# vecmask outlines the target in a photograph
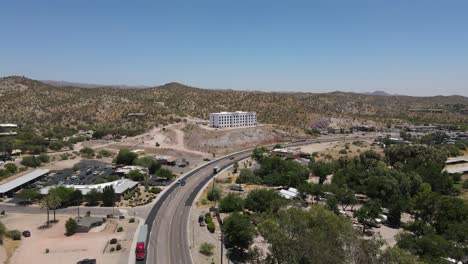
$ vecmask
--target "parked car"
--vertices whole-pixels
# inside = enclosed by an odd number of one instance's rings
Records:
[[[25,237],[30,237],[31,235],[30,231],[28,230],[26,230],[22,232],[22,235]]]
[[[84,259],[82,260],[77,262],[77,264],[96,264],[96,259]]]

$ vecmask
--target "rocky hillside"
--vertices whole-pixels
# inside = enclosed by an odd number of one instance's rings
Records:
[[[461,114],[459,110],[468,106],[468,98],[459,96],[416,97],[402,96],[376,96],[360,94],[335,92],[322,94],[301,93],[250,92],[226,90],[211,90],[195,88],[176,83],[171,83],[158,87],[143,89],[96,88],[90,89],[74,87],[57,87],[22,77],[6,77],[0,79],[0,122],[12,122],[40,127],[53,125],[70,126],[86,125],[139,126],[148,127],[158,123],[169,122],[177,116],[189,116],[207,118],[210,112],[239,110],[256,111],[260,122],[307,128],[324,117],[331,117],[354,120],[373,120],[381,123],[413,121],[422,122],[446,122],[464,125],[468,124],[468,116]],[[135,121],[127,119],[127,113],[142,112],[146,114],[143,119]],[[442,113],[422,111],[409,111],[413,109],[441,109]]]

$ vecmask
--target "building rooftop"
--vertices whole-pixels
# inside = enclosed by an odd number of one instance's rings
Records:
[[[46,169],[39,169],[19,177],[0,185],[0,193],[6,193],[24,184],[34,180],[48,173],[49,173],[50,170]]]
[[[116,170],[116,173],[120,173],[127,174],[131,171],[134,170],[136,170],[144,174],[148,172],[148,169],[144,167],[138,166],[125,166],[121,168]]]
[[[82,217],[77,221],[78,225],[88,228],[88,229],[92,227],[98,225],[96,224],[101,224],[103,221],[104,220],[100,217]]]
[[[255,112],[239,111],[231,112],[221,111],[223,112],[210,113],[213,114],[244,114],[251,113],[255,113]]]
[[[460,173],[461,174],[468,173],[468,164],[463,166],[446,167],[444,170],[450,174]]]
[[[464,162],[468,163],[468,157],[458,157],[456,158],[451,158],[447,159],[446,164],[461,163],[466,163]]]
[[[0,124],[0,128],[17,128],[18,126],[17,124],[5,123],[4,124]]]
[[[85,195],[93,189],[97,189],[98,191],[102,191],[103,188],[107,186],[111,186],[113,187],[116,194],[121,194],[125,192],[125,191],[134,187],[139,183],[128,179],[122,179],[124,180],[119,180],[111,182],[89,185],[62,185],[69,188],[73,188],[81,191],[83,195]],[[49,186],[41,189],[39,193],[46,195],[52,187],[53,189],[53,186]]]
[[[280,190],[280,195],[287,199],[290,199],[298,197],[299,193],[297,189],[293,188],[289,188],[288,190]]]

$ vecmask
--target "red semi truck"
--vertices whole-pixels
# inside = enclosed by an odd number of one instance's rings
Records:
[[[141,261],[145,259],[146,247],[146,243],[148,231],[148,228],[146,224],[140,227],[139,233],[137,239],[135,254],[136,254],[136,259],[137,261]]]

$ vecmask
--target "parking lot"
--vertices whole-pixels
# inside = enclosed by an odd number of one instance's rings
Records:
[[[84,160],[74,166],[74,168],[59,170],[55,170],[51,171],[48,177],[46,182],[43,182],[42,186],[48,186],[60,184],[77,185],[86,185],[95,184],[98,179],[103,179],[108,181],[110,175],[114,175],[116,170],[112,166],[111,164],[99,161],[93,160]],[[41,187],[40,181],[36,187]]]

